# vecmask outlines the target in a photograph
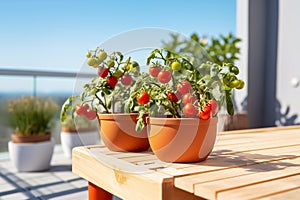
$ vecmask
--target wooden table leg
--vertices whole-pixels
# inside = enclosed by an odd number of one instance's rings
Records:
[[[88,199],[91,200],[112,200],[112,194],[106,191],[90,182],[88,184]]]

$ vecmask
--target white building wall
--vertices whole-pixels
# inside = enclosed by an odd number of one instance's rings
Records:
[[[278,105],[277,106],[277,114],[276,125],[289,125],[297,123],[300,123],[300,87],[298,82],[300,81],[300,9],[300,0],[279,0],[279,21],[278,25],[279,29],[278,34],[278,41],[277,64],[277,88],[276,92]]]

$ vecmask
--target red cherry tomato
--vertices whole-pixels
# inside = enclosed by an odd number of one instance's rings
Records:
[[[89,105],[87,104],[86,104],[82,106],[86,109],[85,110],[89,109]]]
[[[123,75],[121,78],[121,83],[126,86],[128,86],[132,84],[133,80],[131,76],[129,75]]]
[[[206,104],[204,108],[199,113],[199,118],[203,120],[207,120],[211,118],[212,114],[212,109],[211,104],[207,103],[209,104]]]
[[[190,94],[192,93],[187,93],[183,95],[182,98],[182,102],[185,106],[187,103],[192,103],[192,104],[198,99]]]
[[[87,109],[83,106],[78,106],[77,105],[76,110],[77,115],[82,116],[86,114]]]
[[[218,106],[219,107],[217,102],[215,100],[211,100],[210,99],[209,104],[211,104],[212,115],[213,117],[216,113],[217,115],[218,110]]]
[[[148,103],[150,100],[150,95],[146,92],[142,92],[140,96],[137,97],[137,99],[138,103],[143,105]]]
[[[180,99],[176,96],[177,95],[172,92],[168,92],[167,95],[168,99],[173,102],[176,102]]]
[[[89,109],[87,110],[85,115],[88,120],[94,120],[96,117],[97,116],[96,111]]]
[[[166,84],[164,83],[168,83],[171,79],[171,75],[170,71],[166,70],[168,71],[161,71],[159,72],[157,77],[160,82]]]
[[[114,88],[116,85],[118,81],[118,79],[114,76],[112,76],[107,79],[107,83],[110,87]]]
[[[175,94],[178,100],[180,100],[182,96],[182,94],[181,93],[177,91]]]
[[[98,76],[103,78],[107,77],[109,70],[108,72],[108,68],[102,68],[104,67],[98,69]]]
[[[183,107],[183,113],[186,117],[193,118],[197,115],[197,109],[192,105],[194,104],[188,103]]]
[[[161,70],[161,68],[159,67],[150,67],[149,70],[150,75],[153,77],[157,77],[159,73]]]
[[[183,83],[177,86],[177,90],[182,94],[184,94],[188,93],[191,89],[191,85],[189,81],[185,80],[182,82]]]

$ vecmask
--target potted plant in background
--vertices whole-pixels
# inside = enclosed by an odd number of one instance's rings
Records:
[[[64,153],[66,157],[71,158],[72,156],[72,150],[74,147],[86,145],[95,145],[99,143],[99,136],[97,128],[98,128],[96,121],[97,120],[90,120],[83,116],[78,116],[77,114],[73,114],[76,116],[68,115],[67,117],[61,125],[61,133],[60,135],[62,148]]]
[[[149,145],[146,128],[140,132],[136,132],[135,129],[137,118],[137,113],[133,113],[135,109],[128,109],[124,110],[124,97],[128,92],[129,88],[134,81],[134,78],[140,74],[140,68],[137,62],[131,60],[131,56],[125,59],[122,53],[118,52],[112,52],[109,56],[102,48],[97,48],[88,52],[86,56],[88,57],[87,62],[88,65],[97,69],[98,76],[92,79],[89,83],[85,84],[84,89],[80,96],[71,96],[62,107],[61,116],[61,120],[64,121],[67,115],[66,112],[69,110],[73,110],[79,115],[91,115],[90,119],[94,119],[98,117],[101,138],[104,143],[110,150],[117,151],[143,151],[148,149]],[[79,104],[72,105],[73,100],[80,100]],[[116,105],[120,105],[117,109]],[[124,111],[124,113],[119,112]]]
[[[170,162],[195,162],[205,160],[212,150],[214,145],[217,129],[217,115],[220,105],[226,104],[227,111],[230,115],[234,115],[234,108],[232,102],[232,92],[233,88],[240,89],[244,88],[244,81],[237,78],[239,71],[238,67],[228,63],[220,65],[210,62],[204,62],[199,66],[195,66],[189,61],[189,57],[177,54],[164,49],[155,49],[150,54],[147,60],[147,64],[151,64],[148,74],[143,74],[137,81],[131,94],[131,101],[140,103],[137,130],[141,130],[144,126],[143,117],[145,113],[149,113],[148,124],[148,135],[151,148],[155,154],[160,160]]]
[[[57,113],[58,109],[58,105],[51,100],[53,99],[46,99],[42,97],[37,97],[29,96],[27,97],[23,97],[19,99],[15,99],[8,101],[9,121],[9,125],[14,129],[14,133],[11,136],[11,140],[8,144],[10,157],[18,171],[41,171],[49,168],[55,142],[51,138],[51,134],[50,132],[52,119]]]
[[[168,50],[182,54],[183,53],[191,53],[194,57],[196,56],[203,55],[205,50],[207,56],[211,61],[220,65],[223,63],[234,63],[239,60],[240,48],[238,45],[241,41],[241,38],[236,37],[230,33],[226,35],[219,35],[219,37],[213,37],[209,39],[206,37],[201,37],[194,32],[189,39],[183,39],[179,38],[179,35],[173,34],[171,36],[171,40],[164,43],[164,48],[168,49]],[[248,128],[248,116],[247,112],[243,111],[239,111],[232,115],[225,115],[224,130],[229,130],[244,129]],[[237,107],[233,93],[233,103],[235,110]],[[200,63],[196,63],[194,59],[192,62],[194,66],[200,65]]]

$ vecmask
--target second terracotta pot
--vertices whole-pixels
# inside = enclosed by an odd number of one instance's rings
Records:
[[[136,124],[137,120],[137,116],[136,112],[131,114],[98,114],[99,125],[100,133],[101,138],[104,144],[112,151],[129,151],[134,152],[145,151],[149,149],[149,143],[147,135],[147,131],[146,127],[140,132],[135,131]]]
[[[161,160],[167,162],[197,162],[205,160],[209,155],[213,149],[216,137],[217,129],[217,118],[212,118],[208,120],[202,120],[190,118],[161,118],[150,117],[148,120],[148,135],[151,148],[157,157]]]

